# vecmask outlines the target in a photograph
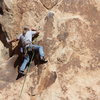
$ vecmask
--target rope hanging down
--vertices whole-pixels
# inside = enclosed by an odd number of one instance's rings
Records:
[[[28,73],[30,69],[30,65],[35,54],[33,50],[32,54],[33,52],[29,65],[27,67],[26,75],[25,76],[23,84],[21,90],[19,97],[21,100],[21,97],[24,87],[26,81],[27,73]]]

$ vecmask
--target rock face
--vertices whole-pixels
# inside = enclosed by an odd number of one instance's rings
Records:
[[[98,0],[1,0],[0,3],[0,60],[1,64],[0,69],[0,100],[20,100],[18,99],[25,100],[100,100],[100,1]],[[7,58],[11,49],[11,45],[7,44],[6,37],[10,39],[14,39],[18,34],[22,32],[22,25],[27,25],[31,27],[35,28],[40,31],[40,36],[38,37],[38,41],[39,45],[43,45],[48,62],[47,64],[35,66],[34,63],[31,66],[30,72],[28,72],[23,90],[21,95],[21,91],[24,81],[24,77],[16,81],[17,73],[17,68],[14,68],[15,62],[18,64],[17,60],[17,55],[13,56],[7,60]],[[12,44],[12,49],[16,48],[16,43]]]
[[[56,5],[58,2],[58,0],[50,0],[44,1],[46,0],[40,0],[43,5],[46,9],[52,9],[55,5],[56,7]]]

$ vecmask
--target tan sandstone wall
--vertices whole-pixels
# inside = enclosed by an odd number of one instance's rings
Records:
[[[5,0],[1,1],[0,8],[2,11],[0,17],[0,21],[2,28],[2,32],[6,32],[5,39],[7,35],[10,39],[14,39],[22,30],[22,26],[25,25],[35,28],[40,31],[40,35],[38,39],[40,45],[43,45],[46,55],[47,60],[48,58],[48,63],[44,65],[41,65],[37,67],[33,64],[30,71],[27,76],[23,92],[20,100],[100,100],[100,1],[98,0]],[[0,66],[0,100],[19,100],[19,97],[24,79],[22,78],[16,81],[17,72],[17,68],[13,68],[15,59],[16,61],[16,56],[15,55]],[[1,45],[4,43],[0,42],[0,46],[0,50],[3,48]],[[0,59],[2,59],[1,52],[0,52]],[[16,46],[13,44],[13,48]],[[6,47],[5,50],[6,52]]]

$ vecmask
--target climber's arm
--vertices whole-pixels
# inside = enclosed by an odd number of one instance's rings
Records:
[[[40,32],[39,32],[35,29],[31,29],[33,34],[33,37],[38,37]]]
[[[15,38],[17,39],[10,40],[10,43],[18,41],[20,39]]]
[[[10,41],[7,37],[6,39],[8,43],[11,43],[19,41],[22,34],[18,35],[15,39],[11,40]]]
[[[39,32],[37,31],[34,36],[34,37],[38,37],[39,36]]]
[[[8,43],[12,43],[18,41],[20,39],[15,38],[17,39],[9,40],[8,38],[6,39]]]

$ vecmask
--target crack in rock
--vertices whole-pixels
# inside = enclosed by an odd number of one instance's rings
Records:
[[[52,9],[53,7],[57,5],[58,1],[59,0],[40,0],[44,7],[48,10]]]

